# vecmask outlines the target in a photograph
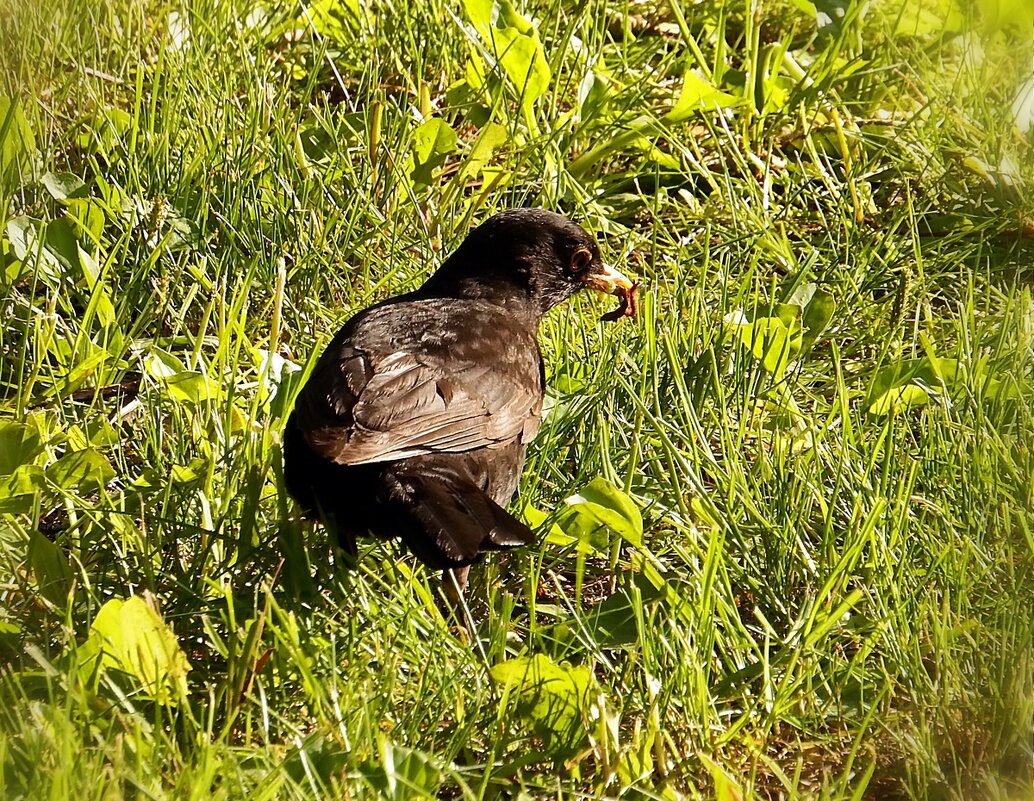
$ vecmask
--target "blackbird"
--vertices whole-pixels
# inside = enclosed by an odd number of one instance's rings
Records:
[[[485,552],[530,544],[535,537],[528,527],[505,509],[517,486],[528,444],[539,429],[544,393],[544,365],[535,334],[544,314],[585,286],[620,296],[623,311],[636,292],[628,278],[603,264],[596,241],[578,225],[557,214],[539,209],[520,209],[501,212],[482,223],[419,289],[375,304],[349,319],[329,344],[297,398],[283,438],[286,487],[309,518],[321,518],[336,534],[343,549],[355,557],[357,535],[399,538],[427,567],[455,570],[462,589],[467,567]]]

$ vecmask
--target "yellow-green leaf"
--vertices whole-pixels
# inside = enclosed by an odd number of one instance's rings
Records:
[[[554,663],[546,656],[538,654],[531,657],[523,657],[502,662],[494,666],[490,671],[493,679],[506,687],[513,702],[516,714],[544,741],[547,753],[558,755],[575,753],[583,748],[588,739],[584,724],[589,720],[593,689],[595,684],[589,667]]]
[[[16,185],[29,157],[35,148],[35,140],[18,100],[0,96],[0,187],[4,184]]]
[[[29,561],[40,592],[47,600],[59,607],[64,607],[72,584],[72,571],[67,558],[62,548],[37,531],[33,531],[30,535],[28,553]]]
[[[551,71],[533,22],[519,13],[508,0],[464,0],[464,6],[468,16],[488,51],[513,85],[520,100],[522,110],[529,113],[535,100],[545,92],[551,79]]]
[[[172,631],[158,613],[142,597],[134,596],[126,600],[114,599],[106,602],[97,615],[90,630],[90,636],[84,648],[87,655],[96,655],[101,669],[113,668],[135,679],[143,693],[162,704],[174,704],[186,696],[187,689],[186,676],[190,666]]]
[[[666,123],[675,123],[687,120],[699,111],[712,111],[716,109],[732,107],[738,105],[742,102],[740,98],[720,90],[714,85],[691,69],[687,69],[684,75],[681,89],[675,105],[663,118]]]
[[[597,477],[575,495],[570,497],[566,501],[573,513],[586,516],[595,523],[594,529],[604,526],[612,530],[632,545],[642,546],[643,523],[640,511],[633,500],[619,488],[602,477]]]
[[[413,134],[413,160],[414,164],[411,177],[415,183],[430,185],[433,179],[434,171],[443,164],[448,156],[456,150],[458,138],[454,130],[441,118],[432,118],[421,124]]]
[[[799,307],[781,304],[775,316],[757,317],[751,320],[740,311],[727,316],[726,322],[732,326],[735,334],[740,341],[776,380],[780,380],[788,367],[800,352],[803,344],[803,332],[798,318],[800,311]]]
[[[64,490],[75,490],[80,493],[94,492],[102,488],[112,480],[116,474],[107,458],[96,449],[89,448],[68,453],[46,469],[46,478]]]

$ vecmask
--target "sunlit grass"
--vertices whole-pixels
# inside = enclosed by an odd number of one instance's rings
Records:
[[[1034,570],[1030,140],[1013,103],[1030,70],[1029,19],[952,13],[949,3],[833,3],[846,17],[820,30],[806,4],[539,4],[479,22],[479,4],[131,4],[110,0],[0,7],[0,142],[0,560],[0,796],[14,798],[649,797],[1020,799],[1030,795]],[[352,311],[416,285],[487,215],[520,204],[568,212],[598,235],[605,255],[645,280],[640,318],[603,324],[604,300],[581,296],[546,319],[540,334],[552,391],[515,503],[542,532],[539,546],[488,560],[473,576],[470,635],[441,616],[436,578],[391,545],[369,542],[350,571],[320,529],[301,523],[282,486],[279,431],[311,359]],[[192,670],[157,686],[96,656],[106,602],[141,595],[173,633]],[[626,514],[598,532],[580,529],[577,492]],[[569,704],[556,713],[533,706],[536,683]],[[533,61],[513,61],[498,47],[519,37]]]

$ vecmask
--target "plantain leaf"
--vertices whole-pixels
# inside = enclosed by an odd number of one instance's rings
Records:
[[[54,199],[61,201],[84,198],[88,195],[88,187],[79,177],[67,172],[48,172],[43,175],[41,182]]]
[[[670,124],[686,121],[700,111],[713,111],[717,109],[733,107],[742,104],[742,99],[720,90],[713,84],[688,67],[683,76],[683,81],[678,98],[673,108],[663,118],[665,122]]]
[[[15,188],[35,150],[35,140],[18,99],[0,96],[0,189]]]
[[[30,535],[28,553],[28,560],[34,574],[38,588],[43,597],[59,607],[64,607],[71,589],[73,574],[67,557],[62,548],[37,531],[33,531]]]
[[[539,654],[530,657],[523,657],[502,662],[492,667],[490,672],[493,679],[507,688],[516,714],[543,742],[545,751],[559,759],[582,750],[588,741],[585,724],[591,717],[590,710],[595,683],[589,667],[554,663],[546,656]]]
[[[450,154],[456,151],[458,140],[457,133],[441,118],[431,118],[420,125],[413,134],[413,154],[414,166],[410,176],[416,184],[430,185],[433,180],[434,171],[442,165]]]
[[[0,476],[11,475],[15,470],[23,465],[33,464],[35,460],[43,451],[43,447],[39,433],[35,428],[12,420],[0,420]]]
[[[565,501],[571,509],[563,519],[570,520],[574,517],[586,518],[591,529],[608,528],[633,545],[641,547],[643,539],[643,523],[641,514],[635,502],[619,488],[602,477],[597,477],[576,494]],[[561,528],[568,528],[561,522]]]
[[[98,491],[109,483],[117,475],[107,458],[93,447],[65,454],[46,469],[46,478],[63,490],[74,490],[82,494]]]
[[[551,79],[551,72],[535,27],[531,20],[521,15],[508,0],[464,0],[464,7],[469,18],[495,63],[500,66],[514,88],[520,100],[522,111],[529,113],[534,103],[547,89]]]
[[[142,597],[134,596],[126,600],[111,599],[102,606],[91,627],[89,638],[80,651],[80,662],[83,672],[90,676],[107,669],[114,669],[135,679],[143,693],[161,704],[173,705],[186,696],[187,689],[186,676],[190,666],[172,631],[158,613]]]
[[[732,329],[734,334],[740,341],[776,380],[780,380],[788,367],[801,351],[804,342],[803,333],[798,317],[801,311],[798,306],[786,304],[778,304],[775,315],[750,319],[741,312],[735,312],[727,316],[725,321]]]

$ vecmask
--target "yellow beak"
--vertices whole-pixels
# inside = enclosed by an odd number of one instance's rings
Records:
[[[582,280],[589,287],[608,294],[617,294],[622,290],[630,289],[633,285],[631,280],[621,272],[604,264],[601,271],[587,273]]]

